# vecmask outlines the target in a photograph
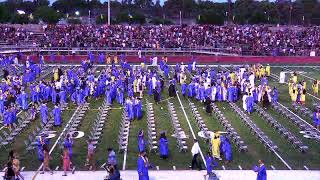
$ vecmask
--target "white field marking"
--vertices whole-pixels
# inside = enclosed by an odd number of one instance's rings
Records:
[[[127,152],[127,147],[127,145],[126,147],[126,148],[124,152],[123,165],[122,170],[124,171],[126,167]],[[129,140],[129,138],[130,128],[129,126],[128,133],[127,144],[128,146]]]
[[[25,167],[22,167],[20,171],[24,171]]]
[[[303,74],[302,72],[298,71],[296,71],[298,74],[302,76],[312,80],[314,81],[317,80],[313,78]],[[285,69],[291,72],[296,72],[294,71],[293,71],[285,67],[282,67]]]
[[[241,171],[242,169],[242,168],[239,164],[238,167]]]
[[[320,134],[320,131],[312,125],[303,119],[299,116],[297,115],[285,106],[278,102],[278,104],[292,114],[300,120],[309,126],[309,127],[315,131]]]
[[[80,106],[77,107],[77,108],[70,119],[69,120],[62,132],[61,132],[59,136],[52,147],[49,152],[49,156],[51,154],[57,145],[59,141],[62,137],[63,135],[70,125],[70,124],[74,117],[77,113],[80,108]],[[34,180],[43,166],[43,162],[35,173],[34,177],[33,175],[33,180]]]
[[[307,92],[307,96],[308,95],[314,98],[314,99],[318,99],[316,100],[320,101],[320,98],[317,97]],[[272,72],[270,77],[274,77],[272,78],[279,80],[279,76],[278,76],[274,74]],[[284,83],[289,84],[287,82]]]
[[[303,167],[307,170],[308,170],[310,169],[306,166]]]
[[[59,170],[59,166],[58,165],[55,169],[55,171]]]
[[[225,170],[226,170],[225,166],[223,165],[222,164],[222,169]]]
[[[272,164],[271,166],[272,170],[276,170],[274,166]]]
[[[191,125],[188,117],[182,104],[181,100],[177,91],[176,92],[177,96],[181,107],[183,111],[184,115],[186,119],[190,130],[194,139],[196,139],[196,138],[195,134]],[[206,162],[204,156],[200,147],[199,145],[200,150],[200,154],[205,165],[207,167],[206,163],[204,162]]]
[[[101,168],[103,168],[106,164],[107,163],[103,163],[100,167]]]

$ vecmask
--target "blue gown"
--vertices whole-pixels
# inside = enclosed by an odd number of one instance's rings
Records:
[[[277,103],[278,101],[278,90],[275,88],[273,92],[273,103]]]
[[[223,152],[225,157],[227,161],[231,161],[232,159],[232,147],[230,143],[229,139],[226,138],[224,142],[224,152]]]
[[[54,125],[56,126],[60,126],[61,124],[61,111],[59,107],[55,107],[53,111],[54,119]]]
[[[141,152],[145,151],[145,146],[144,137],[141,135],[139,135],[138,138],[138,148],[139,152]]]
[[[64,145],[67,149],[68,147],[69,153],[69,157],[72,158],[72,153],[73,155],[72,151],[72,147],[73,143],[71,140],[68,140],[67,137],[64,141]]]
[[[161,138],[159,141],[159,146],[160,156],[168,156],[169,152],[168,145],[168,140],[164,138]]]
[[[248,96],[246,100],[247,110],[248,112],[252,113],[254,109],[253,105],[254,107],[254,100],[252,96]]]
[[[263,165],[260,167],[259,168],[257,176],[257,180],[267,180],[267,176],[266,169],[265,165]]]
[[[139,180],[149,180],[148,169],[148,165],[146,165],[142,157],[139,156],[138,160],[137,161],[137,171],[139,176]]]
[[[207,174],[213,173],[212,172],[215,167],[217,167],[218,164],[217,163],[212,156],[206,156],[205,162],[206,160],[206,166]]]
[[[181,86],[181,91],[183,96],[187,95],[186,94],[187,86],[184,82]]]
[[[46,124],[48,119],[48,109],[46,105],[41,105],[40,109],[41,119],[43,124]]]
[[[4,98],[0,98],[0,113],[3,113],[4,111]]]
[[[314,126],[316,126],[320,125],[320,119],[318,118],[317,117],[317,112],[314,112],[313,116]]]
[[[136,117],[139,121],[142,117],[142,102],[140,101],[135,105],[136,107],[135,112],[136,110],[135,115],[136,113]]]
[[[26,93],[22,93],[20,96],[21,100],[21,106],[23,110],[29,109],[28,108],[28,95]]]

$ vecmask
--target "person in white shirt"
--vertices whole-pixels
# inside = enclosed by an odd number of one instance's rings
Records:
[[[192,147],[191,152],[193,157],[192,162],[190,167],[193,171],[195,167],[195,166],[200,170],[202,170],[200,162],[198,162],[198,158],[197,157],[199,156],[200,152],[200,147],[198,143],[198,140],[196,139],[194,139],[194,143]]]

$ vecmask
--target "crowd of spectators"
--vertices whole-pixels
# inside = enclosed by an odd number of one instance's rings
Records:
[[[49,25],[42,28],[42,32],[35,37],[35,33],[19,28],[0,27],[0,42],[10,43],[16,45],[27,40],[42,47],[88,47],[97,48],[101,47],[118,48],[151,48],[155,49],[164,48],[218,48],[245,55],[283,55],[309,55],[311,51],[319,52],[320,46],[320,27],[294,28],[296,27],[286,28],[275,28],[264,25],[235,25],[221,26],[205,25],[183,26],[150,26],[128,25],[99,26],[91,25]]]

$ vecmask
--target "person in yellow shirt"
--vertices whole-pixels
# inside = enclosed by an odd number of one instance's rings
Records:
[[[307,84],[305,80],[302,82],[303,88],[303,89],[307,89]]]
[[[267,64],[266,69],[266,76],[269,77],[271,73],[271,68],[269,64]]]
[[[220,143],[221,145],[220,138],[220,134],[219,132],[215,132],[213,138],[211,140],[212,149],[212,153],[213,157],[218,159],[221,160],[220,153]]]
[[[293,83],[295,83],[296,84],[298,80],[296,72],[294,72],[292,78]]]
[[[293,87],[291,99],[293,104],[295,104],[297,100],[298,92],[296,88],[294,87]]]
[[[55,70],[54,68],[54,73],[53,78],[54,76],[54,81],[58,81],[59,77],[58,71],[57,67]]]
[[[313,94],[318,95],[318,88],[319,84],[317,80],[315,80],[312,85],[313,93]]]

